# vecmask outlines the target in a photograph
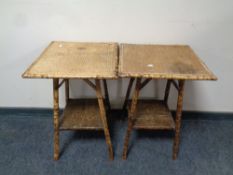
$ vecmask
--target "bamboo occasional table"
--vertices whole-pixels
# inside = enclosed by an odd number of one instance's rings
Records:
[[[136,78],[136,84],[128,114],[128,126],[125,138],[123,153],[123,159],[126,159],[130,135],[133,128],[138,129],[168,130],[175,130],[175,133],[173,149],[173,159],[177,158],[180,140],[180,135],[181,121],[183,97],[185,80],[215,80],[217,79],[200,59],[196,55],[189,46],[183,45],[145,45],[123,44],[120,47],[119,74],[120,77],[126,77],[131,78],[128,87],[124,104],[123,109],[127,107],[131,89],[134,81]],[[167,79],[167,83],[165,91],[164,99],[160,100],[138,100],[140,91],[151,79]],[[177,108],[176,112],[175,121],[173,118],[169,110],[167,103],[171,84],[174,85],[178,92]]]
[[[53,119],[54,121],[54,159],[59,160],[59,130],[104,130],[104,132],[109,153],[109,158],[113,160],[113,152],[112,145],[107,122],[105,106],[110,107],[106,79],[113,79],[117,78],[118,49],[118,45],[114,43],[87,43],[65,42],[52,42],[39,57],[26,71],[23,75],[24,78],[48,78],[53,79],[54,115]],[[69,93],[69,79],[83,79],[96,93],[97,99],[71,99]],[[63,83],[65,83],[66,105],[61,119],[59,115],[59,89]],[[101,84],[102,80],[104,85],[105,98],[103,98]],[[89,79],[94,79],[96,83],[94,83]],[[60,78],[63,81],[59,82]]]

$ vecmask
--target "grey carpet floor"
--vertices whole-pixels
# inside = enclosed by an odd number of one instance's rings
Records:
[[[28,113],[13,113],[9,112],[4,114],[0,114],[0,174],[9,175],[42,174],[56,175],[77,174],[107,175],[151,174],[166,175],[170,174],[177,175],[233,175],[233,119],[208,120],[198,119],[183,120],[181,142],[179,155],[177,160],[172,160],[172,141],[173,133],[167,133],[151,131],[150,132],[140,131],[134,131],[131,138],[128,158],[125,162],[121,158],[124,137],[126,129],[126,120],[119,117],[119,113],[115,112],[110,116],[111,120],[111,133],[115,156],[114,161],[109,161],[103,132],[75,132],[71,131],[61,132],[60,136],[61,140],[60,146],[61,154],[59,161],[53,161],[53,125],[51,113],[41,113],[36,112]]]

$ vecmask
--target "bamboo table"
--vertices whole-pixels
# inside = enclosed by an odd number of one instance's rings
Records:
[[[23,75],[24,78],[48,78],[53,79],[54,112],[53,116],[54,124],[54,159],[59,160],[59,130],[104,130],[107,145],[109,153],[109,158],[113,160],[113,152],[112,145],[107,122],[105,106],[110,107],[106,79],[113,79],[117,78],[118,49],[118,45],[114,43],[87,43],[65,42],[52,42],[39,57],[26,71]],[[69,79],[83,79],[96,93],[97,99],[71,99],[69,93]],[[61,120],[59,114],[59,89],[64,82],[65,84],[66,106],[62,115]],[[105,96],[105,99],[103,98],[101,84],[101,80],[103,80]],[[95,84],[90,80],[91,79],[95,79]],[[63,81],[59,82],[60,78]]]
[[[123,159],[126,159],[130,135],[133,128],[138,129],[168,130],[175,130],[175,134],[173,148],[173,159],[177,158],[180,140],[180,135],[181,121],[183,97],[185,80],[214,80],[218,79],[214,75],[198,57],[189,46],[183,45],[145,45],[123,44],[120,47],[119,74],[120,77],[128,77],[130,79],[123,107],[123,111],[127,107],[132,86],[135,79],[136,79],[136,84],[128,114],[128,126],[125,138],[123,153]],[[167,83],[165,91],[164,99],[160,100],[138,100],[140,91],[151,79],[167,79]],[[178,93],[177,107],[175,121],[172,116],[167,104],[171,83],[177,89]],[[142,81],[143,77],[145,80]]]

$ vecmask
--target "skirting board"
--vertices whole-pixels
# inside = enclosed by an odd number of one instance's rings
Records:
[[[22,115],[27,116],[31,116],[33,115],[34,117],[41,116],[39,117],[45,116],[43,117],[48,117],[53,115],[53,109],[51,108],[13,108],[1,107],[0,110],[0,117],[6,115],[12,115],[16,116],[17,115],[22,116]],[[233,113],[215,112],[209,112],[191,111],[183,111],[183,113],[182,118],[185,120],[233,120]],[[121,110],[119,109],[115,109],[112,112],[121,114]],[[172,111],[174,117],[175,114],[175,111]]]

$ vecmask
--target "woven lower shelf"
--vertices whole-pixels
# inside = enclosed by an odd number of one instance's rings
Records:
[[[72,99],[71,101],[70,99],[64,111],[60,122],[60,130],[103,130],[103,125],[100,116],[99,112],[99,108],[97,99],[80,99],[76,100]]]
[[[133,127],[136,129],[152,129],[163,130],[163,129],[167,130],[171,130],[175,129],[175,124],[171,113],[167,106],[163,101],[157,100],[139,100],[137,105],[137,109],[135,117],[135,119]]]

